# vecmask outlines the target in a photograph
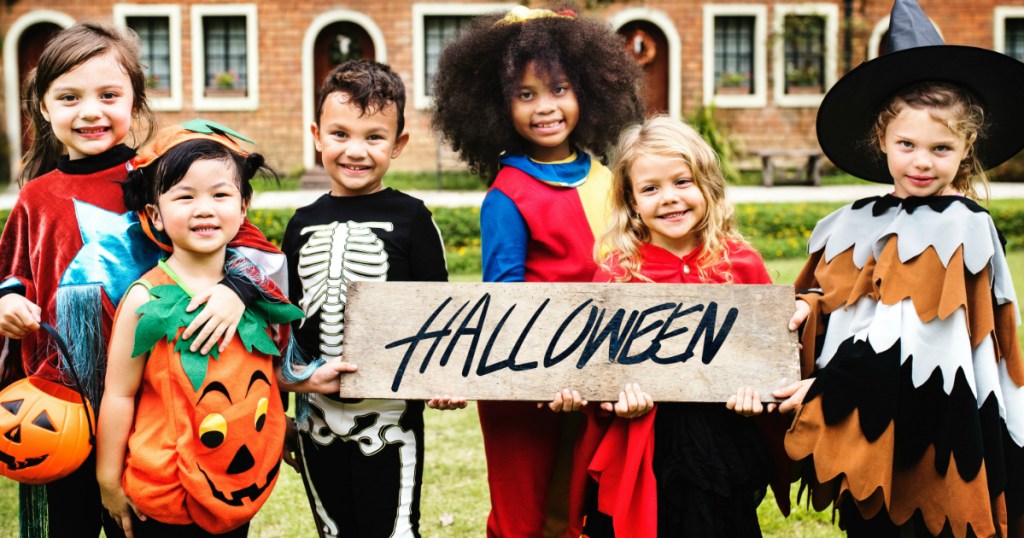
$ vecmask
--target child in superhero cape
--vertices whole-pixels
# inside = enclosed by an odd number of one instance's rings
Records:
[[[7,339],[8,349],[0,377],[0,385],[31,374],[73,387],[69,375],[58,366],[55,348],[39,328],[40,320],[59,328],[69,346],[81,376],[85,391],[94,407],[99,406],[107,346],[115,308],[130,283],[156,264],[161,250],[147,235],[137,215],[125,207],[121,186],[132,166],[136,146],[152,138],[154,119],[145,95],[145,73],[139,58],[139,41],[133,33],[104,23],[82,22],[57,33],[47,45],[26,84],[25,102],[34,135],[20,179],[23,187],[0,238],[0,339]],[[94,460],[91,456],[76,473],[43,486],[22,486],[23,533],[47,533],[52,536],[97,536],[103,512],[95,479]],[[195,298],[192,309],[208,299],[208,305],[187,330],[188,335],[199,333],[194,345],[207,350],[232,333],[249,298],[258,294],[252,284],[230,278]],[[246,221],[234,243],[270,274],[284,271],[284,256]],[[55,517],[45,520],[45,505]]]
[[[642,118],[642,106],[638,94],[639,68],[623,47],[622,40],[602,21],[577,15],[571,11],[530,10],[519,6],[506,13],[479,18],[442,52],[434,82],[434,127],[468,165],[491,185],[480,210],[484,282],[590,282],[597,268],[592,255],[595,236],[605,229],[608,216],[607,198],[612,175],[596,158],[605,156],[623,127]],[[480,402],[478,406],[487,459],[492,509],[487,524],[488,536],[580,536],[586,463],[578,457],[571,477],[565,462],[577,439],[582,417],[550,412],[579,410],[584,402],[579,393],[566,388],[544,409],[529,402]]]
[[[1013,157],[1024,145],[1019,88],[1024,87],[1024,64],[1003,54],[974,47],[946,45],[914,0],[896,0],[891,16],[889,53],[865,63],[844,76],[824,97],[817,119],[818,139],[826,155],[840,168],[863,179],[893,185],[893,193],[857,201],[820,220],[809,241],[810,259],[796,283],[800,300],[790,328],[802,325],[803,373],[810,377],[775,394],[786,398],[782,410],[799,409],[785,442],[790,458],[807,464],[804,479],[812,488],[812,502],[820,509],[834,502],[840,513],[840,524],[852,536],[1016,536],[1024,513],[1024,369],[1016,329],[1020,315],[1001,236],[989,213],[977,203],[977,188],[986,186],[985,171]]]
[[[162,129],[153,144],[143,149],[124,189],[129,209],[144,210],[155,228],[174,245],[171,254],[130,287],[119,308],[111,338],[105,389],[98,429],[97,474],[104,505],[127,535],[246,536],[249,522],[270,495],[280,467],[286,420],[278,386],[279,370],[283,389],[338,391],[338,373],[354,369],[339,359],[324,367],[310,367],[299,374],[274,366],[279,347],[271,337],[274,324],[285,324],[302,316],[273,284],[266,283],[266,293],[251,301],[239,324],[237,334],[211,355],[190,349],[191,341],[182,332],[196,314],[185,311],[194,293],[215,286],[229,272],[241,272],[257,280],[259,272],[247,258],[226,247],[241,227],[252,193],[250,178],[265,168],[262,155],[246,152],[239,143],[239,135],[223,127],[200,133],[180,125]]]

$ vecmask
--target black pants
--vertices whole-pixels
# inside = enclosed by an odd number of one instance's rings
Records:
[[[47,535],[51,537],[92,538],[99,537],[101,527],[108,538],[122,538],[123,534],[115,522],[111,519],[102,506],[95,470],[95,454],[93,451],[79,469],[62,479],[45,484],[47,511]],[[21,511],[32,510],[27,506],[21,506]],[[22,488],[40,487],[21,485]]]

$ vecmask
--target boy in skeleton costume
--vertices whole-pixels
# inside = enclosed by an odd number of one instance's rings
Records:
[[[291,300],[304,310],[305,319],[294,324],[296,341],[308,356],[327,359],[343,354],[343,322],[348,282],[362,280],[447,281],[443,242],[429,211],[421,201],[380,184],[392,158],[398,157],[408,140],[408,133],[403,132],[405,95],[402,80],[385,65],[361,60],[346,63],[334,69],[324,81],[311,130],[332,183],[331,191],[310,205],[297,210],[286,231],[283,247],[289,261]],[[394,537],[419,536],[418,526],[423,447],[423,401],[386,400],[354,400],[319,394],[310,396],[308,416],[298,421],[298,454],[310,503],[321,536]],[[442,408],[465,407],[465,400],[435,399],[429,405]],[[357,363],[373,357],[345,357]]]

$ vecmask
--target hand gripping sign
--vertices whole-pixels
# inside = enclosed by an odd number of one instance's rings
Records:
[[[636,382],[657,401],[723,401],[740,387],[751,386],[768,402],[771,391],[800,378],[796,335],[786,329],[795,303],[790,285],[603,284],[350,282],[345,312],[343,358],[360,366],[356,373],[343,375],[341,393],[344,397],[426,399],[445,394],[475,400],[550,400],[557,391],[569,387],[591,401],[615,400],[626,383]]]

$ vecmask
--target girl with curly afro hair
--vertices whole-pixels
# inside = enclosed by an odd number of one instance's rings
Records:
[[[538,10],[516,7],[508,12],[479,18],[441,53],[434,85],[435,112],[432,124],[474,172],[488,181],[490,188],[480,209],[484,282],[591,282],[598,268],[592,256],[595,235],[607,227],[611,172],[593,156],[604,158],[622,128],[643,118],[637,63],[627,53],[623,41],[604,21],[578,16],[571,10]],[[581,433],[582,415],[561,413],[580,410],[586,403],[577,391],[564,389],[545,406],[531,402],[478,402],[487,463],[492,508],[487,525],[488,536],[581,536],[588,458],[587,454],[569,455]],[[614,410],[630,416],[647,411],[628,386]]]

